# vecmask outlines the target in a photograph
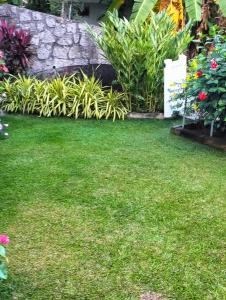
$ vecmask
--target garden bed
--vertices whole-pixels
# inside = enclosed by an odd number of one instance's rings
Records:
[[[220,133],[219,132],[215,133],[213,137],[210,137],[210,129],[209,127],[205,127],[200,123],[194,124],[196,123],[191,123],[193,124],[188,124],[183,127],[182,125],[172,127],[171,129],[171,133],[189,138],[202,144],[205,144],[214,148],[219,149],[226,151],[226,134]]]

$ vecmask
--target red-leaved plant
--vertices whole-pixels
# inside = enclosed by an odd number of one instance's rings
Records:
[[[4,51],[6,65],[9,70],[10,74],[17,74],[23,72],[27,68],[32,57],[34,52],[33,48],[31,46],[31,39],[32,37],[30,33],[21,29],[16,29],[15,25],[11,25],[5,20],[0,20],[0,50]]]

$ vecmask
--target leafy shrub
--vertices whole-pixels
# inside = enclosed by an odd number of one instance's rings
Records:
[[[65,116],[77,118],[81,117],[86,118],[95,118],[99,119],[103,118],[124,119],[128,112],[127,101],[124,93],[119,93],[105,87],[103,87],[100,81],[96,80],[94,76],[88,78],[84,73],[81,78],[73,76],[60,78],[56,78],[51,81],[46,80],[42,81],[34,77],[28,77],[20,75],[14,79],[13,85],[11,77],[2,84],[6,95],[6,99],[2,104],[2,109],[10,112],[35,113],[45,117],[56,116]]]
[[[1,20],[0,25],[0,50],[4,51],[5,57],[6,65],[9,70],[10,74],[17,74],[24,71],[28,66],[31,58],[33,54],[33,50],[31,46],[31,35],[27,32],[21,29],[16,29],[14,25],[9,25],[6,20]]]
[[[183,30],[175,32],[175,24],[169,16],[165,12],[157,14],[151,13],[150,21],[143,24],[138,24],[132,21],[130,22],[126,19],[120,19],[116,11],[108,14],[108,21],[101,23],[102,29],[102,35],[95,33],[89,27],[89,31],[94,40],[103,51],[105,56],[112,65],[116,72],[118,82],[122,87],[123,91],[128,94],[130,102],[130,110],[158,111],[163,109],[163,71],[165,59],[176,59],[186,48],[191,39],[188,26]]]
[[[7,258],[5,246],[9,244],[10,241],[8,236],[6,235],[0,235],[0,282],[5,279],[7,279],[7,268],[6,264],[7,262]]]
[[[206,125],[214,121],[216,127],[218,128],[225,129],[226,123],[226,36],[217,35],[213,41],[208,41],[207,46],[196,58],[191,61],[187,78],[184,90],[176,97],[179,98],[189,99],[187,107],[187,111],[192,112],[196,112],[200,119],[203,119]],[[211,44],[211,48],[210,50],[209,44]]]

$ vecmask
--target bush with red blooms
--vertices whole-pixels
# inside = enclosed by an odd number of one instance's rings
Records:
[[[203,120],[205,125],[209,125],[214,120],[215,128],[226,132],[226,36],[221,35],[217,35],[212,42],[214,46],[209,52],[204,48],[201,54],[200,54],[190,62],[189,69],[189,73],[187,77],[186,82],[183,86],[184,88],[182,92],[175,97],[178,99],[188,99],[187,109],[190,113],[195,111],[198,116]]]
[[[16,29],[15,25],[11,25],[5,20],[0,20],[0,50],[4,52],[6,65],[10,74],[17,74],[25,71],[29,64],[31,58],[32,58],[34,51],[31,45],[31,34],[21,29]],[[0,72],[3,70],[0,66]]]

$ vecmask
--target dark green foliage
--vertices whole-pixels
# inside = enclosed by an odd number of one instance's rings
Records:
[[[42,12],[50,12],[50,5],[48,0],[29,0],[27,6],[27,8],[35,10]]]

